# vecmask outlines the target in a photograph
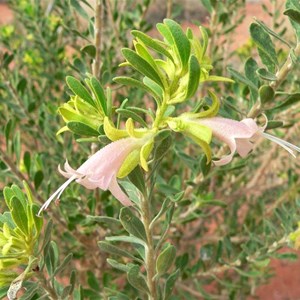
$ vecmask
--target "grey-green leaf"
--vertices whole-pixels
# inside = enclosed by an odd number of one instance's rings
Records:
[[[126,207],[121,208],[120,216],[120,220],[123,226],[126,231],[134,236],[139,238],[146,242],[147,242],[147,238],[144,226],[140,219],[136,217],[133,213],[130,208]]]
[[[173,245],[169,245],[168,247],[161,252],[157,259],[156,264],[156,270],[158,274],[162,275],[166,273],[169,270],[173,263],[175,259],[176,255],[176,249]]]
[[[169,298],[172,294],[173,289],[180,272],[180,270],[178,269],[168,277],[166,281],[164,291],[164,295],[163,299],[166,300],[170,299]]]
[[[246,85],[250,88],[254,89],[255,90],[259,89],[254,85],[252,81],[251,81],[239,72],[234,69],[230,68],[228,68],[228,72],[238,81],[245,84]]]
[[[261,68],[256,71],[259,76],[263,79],[269,81],[276,81],[277,79],[276,75],[272,73],[271,72],[264,68]]]
[[[123,264],[118,262],[115,260],[111,259],[107,259],[108,264],[112,266],[114,268],[121,271],[125,272],[129,272],[130,268],[130,266],[126,265]]]
[[[141,261],[138,259],[134,256],[128,252],[122,249],[118,246],[118,247],[111,244],[111,243],[105,241],[101,241],[97,243],[99,247],[102,251],[115,255],[117,255],[123,257],[132,258],[130,259]]]
[[[277,55],[275,49],[274,45],[269,35],[259,24],[253,23],[250,26],[250,33],[252,38],[258,47],[270,60],[273,64],[278,65]]]
[[[71,261],[73,257],[73,254],[71,253],[69,253],[64,259],[62,263],[56,268],[53,274],[53,276],[55,276],[64,270],[68,265]]]
[[[268,85],[264,85],[260,87],[259,92],[260,100],[262,104],[273,101],[275,93],[273,89]]]
[[[287,11],[292,10],[293,10],[299,13],[300,11],[300,4],[299,0],[287,0],[286,3],[286,7]],[[291,23],[297,35],[298,42],[300,38],[300,25],[294,20],[292,19],[294,18],[298,19],[299,18],[294,15],[296,14],[290,11],[288,14],[290,14],[289,18],[290,18]],[[292,18],[291,16],[292,14],[293,16]]]
[[[141,274],[138,266],[132,266],[127,274],[127,277],[130,284],[135,288],[143,292],[144,292],[148,293],[149,291],[147,284],[144,278]]]

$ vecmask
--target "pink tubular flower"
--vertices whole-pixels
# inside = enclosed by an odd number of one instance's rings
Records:
[[[103,190],[109,190],[123,205],[127,206],[132,205],[132,203],[126,194],[121,189],[117,181],[117,174],[124,161],[133,150],[140,148],[143,144],[143,140],[129,137],[115,141],[109,144],[94,154],[87,160],[76,170],[75,170],[66,162],[64,166],[66,171],[62,171],[59,166],[59,170],[62,175],[69,179],[56,190],[48,200],[44,203],[39,212],[39,214],[48,207],[51,202],[55,199],[59,199],[59,198],[67,186],[74,180],[88,189],[94,189],[99,188]]]
[[[215,165],[220,166],[227,164],[231,161],[236,151],[241,157],[245,157],[253,148],[253,141],[258,138],[259,134],[270,140],[278,144],[286,150],[295,157],[293,150],[300,152],[300,148],[281,139],[264,132],[265,127],[258,127],[256,123],[253,119],[249,118],[245,119],[241,121],[237,121],[225,118],[219,117],[213,117],[209,118],[198,119],[197,122],[210,128],[211,128],[213,135],[218,139],[227,144],[231,152],[230,154],[220,159],[221,160],[214,161]]]

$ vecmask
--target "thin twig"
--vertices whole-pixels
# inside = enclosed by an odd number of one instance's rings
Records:
[[[167,9],[166,18],[169,18],[167,19],[171,18],[172,12],[172,10],[173,0],[168,0],[167,3]]]
[[[93,74],[96,78],[100,78],[101,58],[101,44],[102,24],[102,0],[97,0],[96,3],[95,8],[94,35],[95,33],[94,39],[94,43],[96,51],[95,58],[93,62],[92,68]]]

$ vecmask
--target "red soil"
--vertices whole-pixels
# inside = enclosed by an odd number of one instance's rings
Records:
[[[263,300],[295,300],[300,299],[300,260],[294,262],[290,262],[273,259],[271,265],[274,270],[274,277],[270,278],[269,283],[259,287],[256,292],[257,298]],[[268,23],[268,17],[261,7],[261,3],[249,2],[251,3],[247,3],[246,10],[247,14],[242,24],[237,29],[235,44],[235,48],[244,44],[249,38],[249,34],[248,30],[249,26],[253,21],[253,17]],[[0,4],[0,24],[6,24],[12,21],[13,17],[12,13],[5,4]],[[286,250],[290,252],[291,248]],[[248,298],[252,300],[256,298]],[[269,0],[264,2],[269,3]]]

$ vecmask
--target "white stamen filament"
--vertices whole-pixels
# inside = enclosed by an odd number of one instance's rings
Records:
[[[300,154],[300,148],[292,144],[277,137],[271,135],[267,133],[263,132],[262,135],[268,139],[276,143],[282,147],[286,150],[292,155],[295,157],[296,157],[294,152],[293,151],[293,150],[299,152]]]
[[[40,214],[42,211],[47,209],[51,202],[55,199],[59,199],[61,195],[63,192],[71,182],[77,178],[75,175],[70,178],[55,191],[47,201],[43,204],[38,213],[38,216],[40,216]]]

